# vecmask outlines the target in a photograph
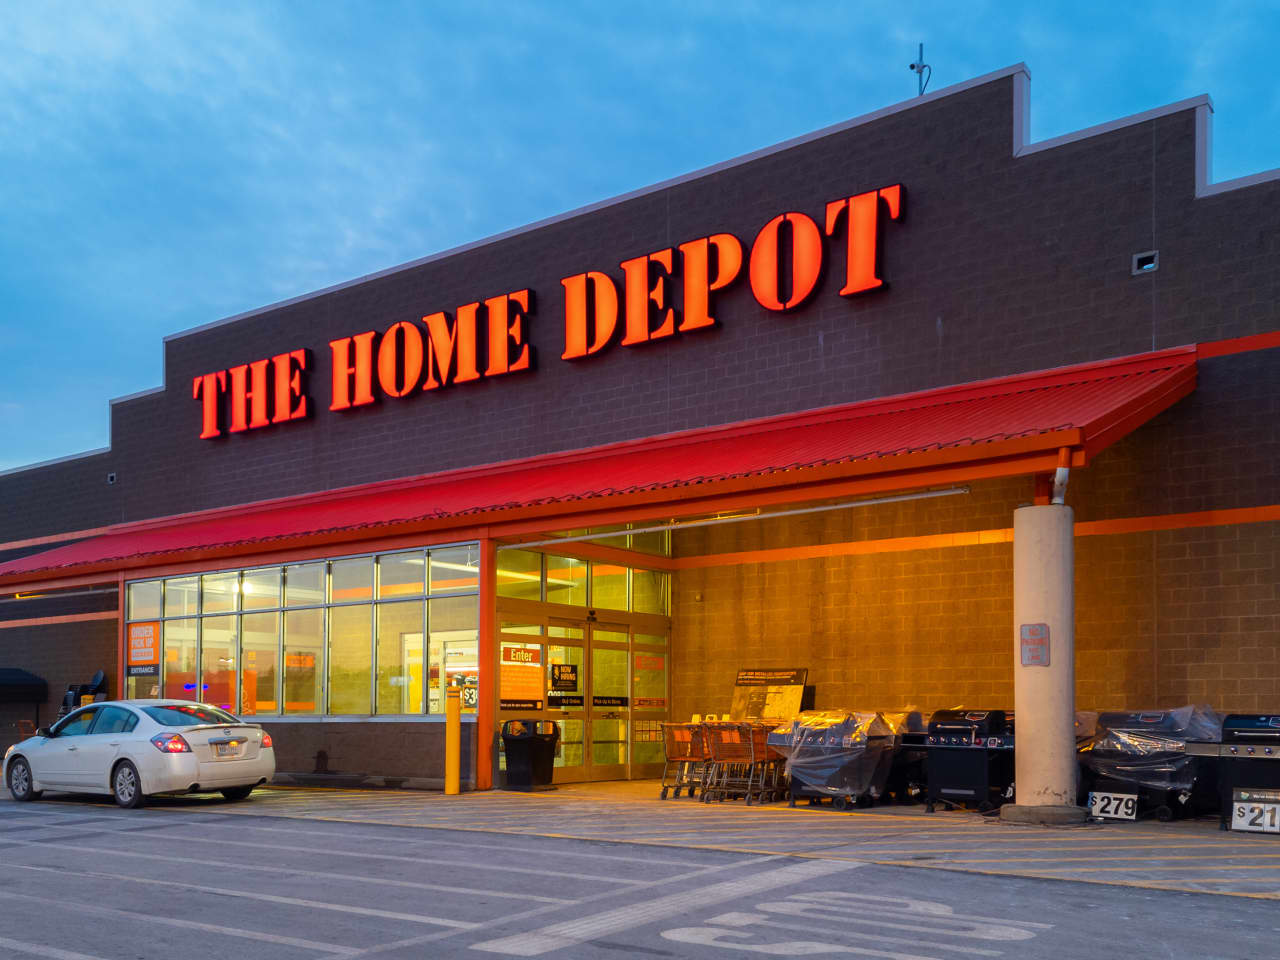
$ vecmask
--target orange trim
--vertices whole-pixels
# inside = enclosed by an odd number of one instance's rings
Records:
[[[1280,330],[1264,333],[1197,344],[1197,357],[1208,358],[1280,347]]]
[[[103,534],[114,528],[107,526],[25,539],[0,543],[0,551],[6,551],[26,547],[86,538]]]
[[[1280,521],[1280,504],[1268,506],[1130,518],[1080,522],[1075,525],[1076,536],[1109,535],[1140,532]]]
[[[22,627],[54,625],[78,622],[96,621],[114,619],[122,619],[118,610],[116,611],[105,611],[82,614],[76,614],[18,620],[0,621],[0,629],[6,629]]]
[[[945,534],[882,539],[676,558],[674,564],[677,570],[813,559],[827,557],[889,553],[1013,542],[1012,527]],[[1280,504],[1262,507],[1080,522],[1075,525],[1076,537],[1116,535],[1141,532],[1280,521]]]
[[[487,790],[492,788],[495,763],[494,748],[497,714],[497,590],[497,560],[496,541],[488,536],[480,540],[480,583],[478,603],[478,685],[477,696],[475,790]]]
[[[117,576],[117,589],[118,593],[117,610],[118,617],[117,646],[117,697],[122,699],[128,696],[125,677],[126,673],[126,617],[127,611],[124,573],[121,571]]]

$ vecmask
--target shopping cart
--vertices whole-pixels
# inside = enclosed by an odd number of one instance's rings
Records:
[[[782,776],[783,758],[767,744],[769,723],[723,722],[704,723],[704,730],[709,759],[702,798],[704,802],[744,796],[747,804],[778,799],[782,796]]]
[[[710,755],[707,748],[703,725],[699,723],[663,723],[665,761],[661,784],[660,798],[665,800],[672,790],[675,798],[680,798],[682,788],[687,790],[687,796],[694,797],[697,789],[705,789],[705,776]]]

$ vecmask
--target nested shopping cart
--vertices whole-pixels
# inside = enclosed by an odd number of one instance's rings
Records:
[[[674,791],[674,797],[679,799],[682,789],[687,789],[687,796],[694,797],[696,789],[705,789],[705,776],[710,755],[707,748],[703,725],[699,723],[663,723],[665,759],[660,798],[666,800],[670,791]]]
[[[709,758],[702,798],[704,802],[744,797],[747,804],[777,799],[782,796],[783,758],[766,744],[770,725],[750,722],[723,721],[703,723]]]

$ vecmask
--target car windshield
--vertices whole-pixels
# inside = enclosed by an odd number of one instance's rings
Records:
[[[205,724],[223,724],[240,722],[236,717],[222,710],[209,706],[197,704],[175,704],[171,705],[142,707],[143,711],[160,725],[178,727]]]

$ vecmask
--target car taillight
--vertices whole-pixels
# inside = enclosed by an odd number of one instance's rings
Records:
[[[269,733],[264,732],[261,741],[261,748],[270,748],[274,745],[272,739]]]
[[[190,753],[191,749],[188,743],[180,734],[162,734],[151,738],[151,742],[163,753]]]

